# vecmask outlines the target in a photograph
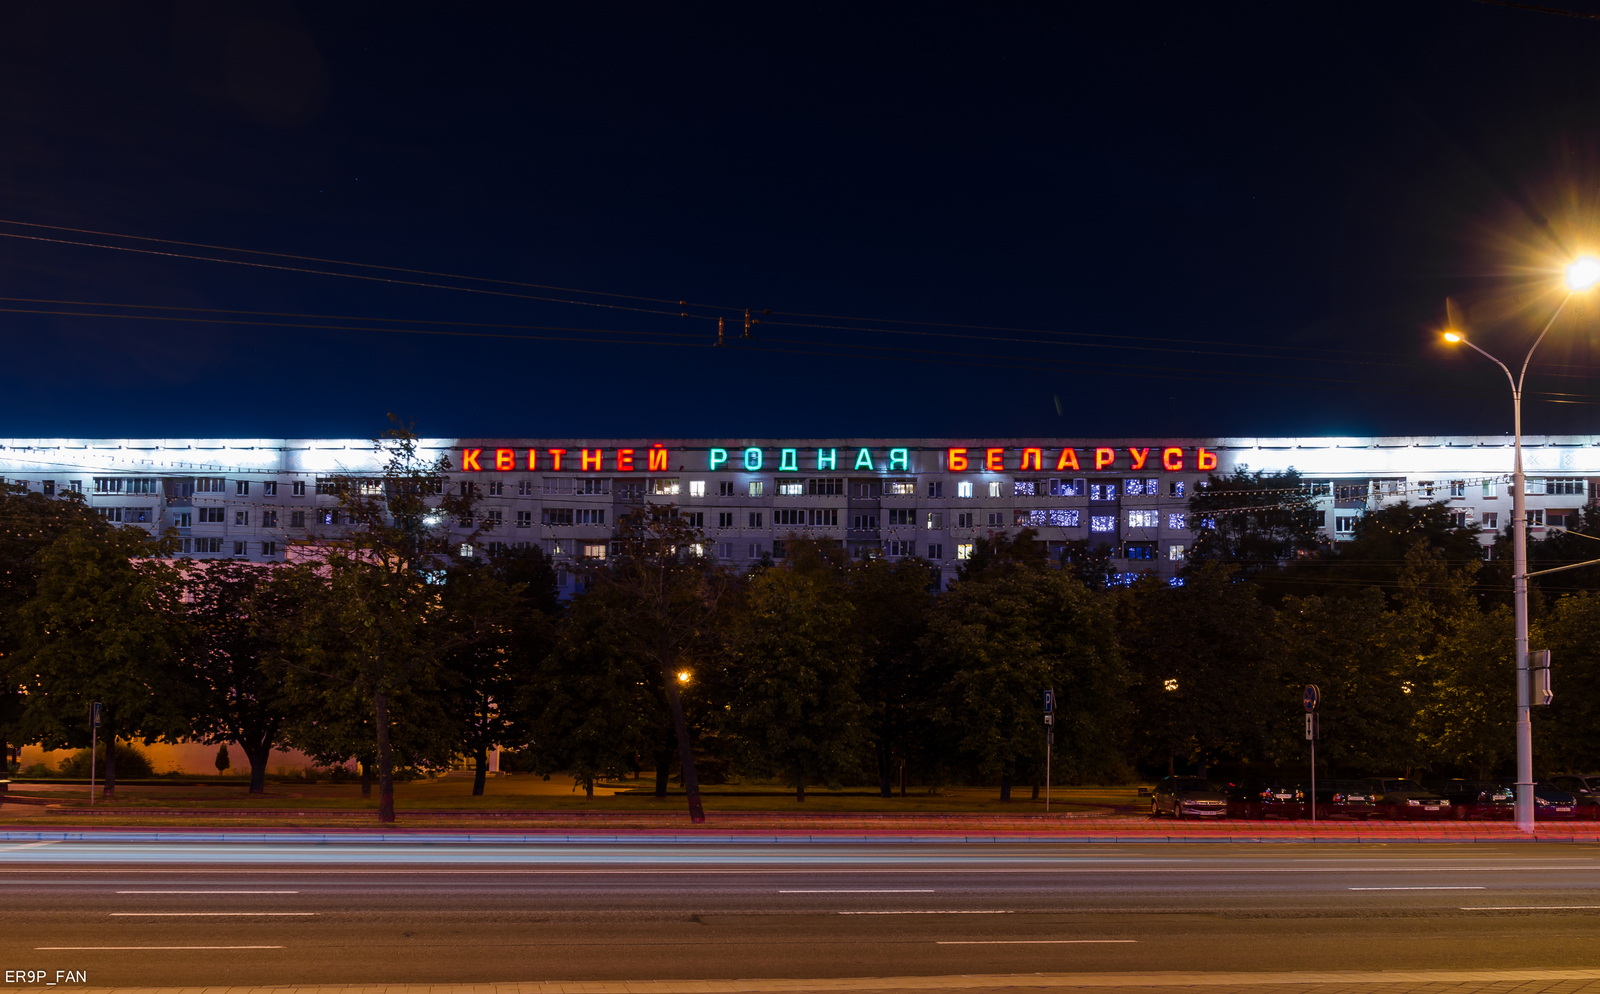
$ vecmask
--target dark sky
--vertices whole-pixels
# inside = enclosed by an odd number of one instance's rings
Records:
[[[0,436],[372,436],[394,410],[431,436],[1116,436],[1501,433],[1510,427],[1505,379],[1485,361],[1435,344],[1451,295],[1477,341],[1510,359],[1562,299],[1554,277],[1572,254],[1600,247],[1600,22],[1459,0],[1283,4],[566,4],[10,3],[0,7],[0,219],[218,246],[199,248],[0,223],[0,232],[141,249],[143,253],[0,237],[0,302]],[[1530,378],[1529,432],[1597,431],[1592,376],[1600,308],[1579,299],[1556,325]],[[729,346],[714,348],[717,315],[728,317]],[[746,306],[763,320],[741,341]],[[1598,14],[1596,0],[1549,0]]]

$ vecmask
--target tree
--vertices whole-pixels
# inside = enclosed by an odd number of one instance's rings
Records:
[[[1280,567],[1319,548],[1319,514],[1311,489],[1296,469],[1250,472],[1242,465],[1229,477],[1212,477],[1189,498],[1189,516],[1198,534],[1187,557],[1192,569],[1215,563],[1234,564],[1247,574]]]
[[[1600,768],[1600,596],[1589,591],[1560,597],[1534,633],[1532,643],[1552,651],[1553,704],[1534,711],[1533,726],[1537,738],[1535,755],[1543,758],[1544,768],[1574,772]],[[1496,678],[1510,686],[1515,674],[1504,671]]]
[[[860,695],[870,712],[867,719],[872,734],[881,796],[890,797],[894,760],[925,759],[932,750],[932,707],[943,680],[919,645],[927,630],[929,613],[934,609],[934,596],[929,587],[929,566],[921,561],[868,559],[849,569],[842,578],[851,607],[849,641],[859,649],[861,670]]]
[[[952,675],[941,694],[940,721],[981,773],[1000,778],[1001,800],[1009,800],[1014,778],[1042,769],[1045,736],[1041,713],[1043,690],[1054,687],[1057,695],[1056,730],[1063,780],[1114,774],[1120,763],[1121,719],[1127,712],[1126,693],[1129,676],[1122,659],[1109,601],[1059,569],[1019,562],[994,564],[970,578],[956,582],[933,614],[923,649]]]
[[[219,775],[224,774],[231,766],[231,760],[226,743],[218,746],[218,751],[214,763],[216,769]]]
[[[22,662],[11,670],[24,689],[26,704],[22,722],[28,736],[49,749],[88,746],[90,703],[103,703],[101,729],[105,742],[142,735],[147,743],[160,736],[179,736],[186,730],[184,716],[173,706],[181,697],[171,678],[179,652],[175,625],[181,586],[176,568],[158,555],[166,548],[139,529],[81,527],[68,529],[40,554],[36,594],[18,610]],[[108,749],[104,795],[114,796],[116,777],[115,751]]]
[[[796,789],[796,801],[804,801],[807,784],[821,781],[835,788],[844,774],[855,769],[866,737],[862,722],[868,713],[856,690],[860,675],[860,647],[850,636],[853,607],[829,571],[820,568],[804,573],[792,566],[765,571],[750,582],[740,614],[734,622],[732,676],[735,691],[728,720],[744,768],[759,775],[783,774]]]

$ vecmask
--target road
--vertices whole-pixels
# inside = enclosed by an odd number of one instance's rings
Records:
[[[0,958],[7,969],[82,970],[90,986],[188,986],[725,978],[807,978],[1127,971],[1312,971],[1600,968],[1600,846],[1577,844],[1384,845],[747,843],[710,845],[629,843],[65,843],[0,846]]]

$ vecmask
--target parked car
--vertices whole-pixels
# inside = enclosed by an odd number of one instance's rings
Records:
[[[1373,794],[1376,812],[1391,819],[1441,818],[1449,815],[1450,802],[1409,779],[1374,779],[1362,781]]]
[[[1457,779],[1433,782],[1426,785],[1427,789],[1450,802],[1449,815],[1458,820],[1473,818],[1489,819],[1514,817],[1514,794],[1511,789],[1491,781]]]
[[[1327,780],[1319,778],[1315,783],[1316,802],[1316,814],[1318,818],[1346,817],[1364,821],[1370,818],[1375,808],[1371,792],[1363,781],[1343,780]],[[1296,784],[1303,796],[1310,793],[1310,782]]]
[[[1169,776],[1159,781],[1151,791],[1151,817],[1169,814],[1177,818],[1200,817],[1223,817],[1226,813],[1227,798],[1217,786],[1201,778]]]
[[[1578,800],[1574,794],[1559,789],[1548,782],[1535,782],[1534,787],[1534,810],[1535,820],[1574,820],[1578,815]],[[1511,778],[1503,778],[1495,782],[1515,791],[1515,780]]]
[[[1259,777],[1247,777],[1224,785],[1223,790],[1227,800],[1226,811],[1228,816],[1258,820],[1269,816],[1297,818],[1304,813],[1304,795],[1291,781]]]
[[[1584,820],[1600,820],[1600,775],[1556,775],[1548,778],[1548,782],[1555,788],[1573,794],[1577,801],[1577,818]]]

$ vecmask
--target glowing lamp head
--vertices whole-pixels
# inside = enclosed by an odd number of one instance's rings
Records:
[[[1570,289],[1574,291],[1585,291],[1600,283],[1600,260],[1592,257],[1580,257],[1570,264],[1566,272],[1566,280]]]
[[[689,682],[692,674],[686,670],[681,670],[676,675],[678,680],[681,684],[685,684]]]
[[[1457,332],[1452,330],[1444,332],[1443,337],[1445,341],[1452,344],[1462,342],[1463,336]]]

